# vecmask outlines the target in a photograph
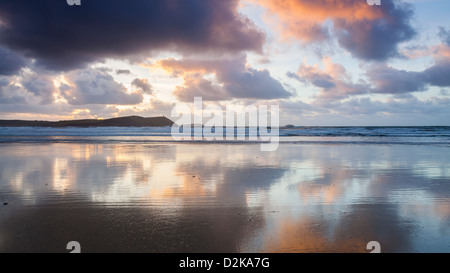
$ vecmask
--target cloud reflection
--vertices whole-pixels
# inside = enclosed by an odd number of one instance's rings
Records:
[[[54,241],[72,240],[78,236],[90,241],[86,249],[95,252],[257,252],[368,252],[365,247],[369,241],[379,241],[384,252],[448,252],[450,243],[450,180],[448,166],[442,159],[448,155],[447,147],[411,145],[312,145],[282,144],[277,152],[261,153],[258,145],[220,144],[133,145],[52,144],[48,145],[22,144],[0,145],[0,201],[10,203],[0,209],[2,251],[51,251]],[[33,230],[60,234],[39,247],[28,241]],[[24,240],[11,240],[18,235]],[[17,229],[18,222],[25,228]]]

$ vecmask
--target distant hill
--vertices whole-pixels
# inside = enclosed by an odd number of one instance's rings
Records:
[[[172,126],[174,122],[169,119],[165,117],[154,117],[146,118],[138,116],[130,116],[126,117],[113,118],[102,120],[93,119],[77,120],[70,120],[51,122],[53,121],[37,121],[15,120],[0,120],[0,127],[161,127]]]

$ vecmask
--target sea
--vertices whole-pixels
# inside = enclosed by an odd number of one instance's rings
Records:
[[[280,128],[275,132],[260,133],[258,128],[234,128],[234,135],[229,139],[224,127],[222,139],[215,138],[210,140],[194,138],[194,127],[186,133],[181,132],[180,136],[185,136],[180,141],[172,137],[172,127],[90,127],[86,128],[74,127],[57,128],[37,127],[6,127],[0,128],[0,143],[8,143],[13,142],[17,143],[76,142],[94,142],[99,143],[136,142],[140,143],[163,142],[214,142],[231,143],[261,142],[268,141],[260,136],[279,136],[279,143],[295,143],[299,144],[306,143],[354,144],[358,143],[396,144],[433,144],[450,145],[450,126],[404,127],[299,127]],[[254,133],[258,137],[253,140],[248,137]]]

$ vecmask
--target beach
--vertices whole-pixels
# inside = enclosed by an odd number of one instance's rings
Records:
[[[284,272],[309,268],[303,262],[312,262],[312,269],[328,265],[335,271],[356,267],[352,256],[347,264],[340,254],[336,263],[320,255],[317,262],[296,253],[366,253],[357,258],[366,269],[386,263],[361,260],[379,256],[368,253],[450,253],[450,0],[282,0],[173,0],[163,1],[141,0],[39,0],[0,0],[0,253],[141,253],[164,254],[142,259],[143,267],[171,272],[245,269]],[[105,263],[116,267],[118,261],[96,261],[104,270]],[[64,265],[92,268],[70,260]],[[169,263],[162,257],[173,257]],[[34,267],[39,263],[24,262]]]
[[[253,253],[370,252],[366,245],[372,241],[380,242],[381,252],[450,252],[450,146],[445,144],[389,143],[353,143],[327,142],[281,143],[276,151],[262,152],[258,143],[244,143],[120,142],[83,141],[73,142],[56,141],[18,142],[0,143],[0,252],[70,252],[66,248],[68,242],[75,241],[80,243],[82,252],[212,253]]]

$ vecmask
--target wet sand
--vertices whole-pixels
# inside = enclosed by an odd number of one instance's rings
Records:
[[[75,144],[56,143],[52,144],[0,144],[0,252],[70,252],[65,248],[69,241],[79,241],[82,252],[155,252],[159,253],[264,252],[369,252],[366,248],[368,241],[379,241],[382,252],[450,252],[450,147],[441,145],[416,145],[346,144],[338,145],[316,144],[281,144],[276,152],[260,152],[259,144]]]

